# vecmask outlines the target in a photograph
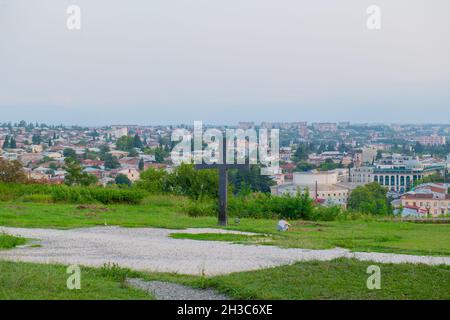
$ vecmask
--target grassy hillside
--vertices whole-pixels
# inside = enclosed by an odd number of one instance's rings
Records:
[[[280,233],[276,231],[276,220],[243,218],[238,225],[231,218],[229,229],[269,234],[271,240],[267,243],[285,247],[292,247],[318,249],[331,248],[338,246],[357,251],[367,251],[433,255],[450,255],[450,245],[447,238],[450,233],[450,225],[417,224],[388,221],[366,220],[352,220],[321,222],[293,221],[293,228],[288,233]],[[48,204],[25,202],[0,202],[0,226],[48,228],[72,228],[108,225],[114,225],[126,227],[156,227],[177,229],[192,228],[217,227],[217,219],[213,217],[190,217],[183,213],[182,206],[185,198],[165,196],[154,196],[144,200],[142,205],[107,205],[91,204],[87,205],[67,204]]]
[[[148,280],[168,281],[200,288],[214,288],[236,299],[373,299],[450,299],[450,267],[439,266],[378,264],[381,270],[381,290],[369,290],[366,284],[368,276],[367,267],[374,263],[345,259],[338,259],[330,262],[301,262],[293,265],[207,278],[172,274],[136,272],[115,267],[99,268],[81,268],[81,290],[68,290],[66,286],[67,276],[66,267],[62,266],[7,262],[0,261],[0,299],[152,299],[147,293],[127,287],[123,280],[127,277],[138,277]]]

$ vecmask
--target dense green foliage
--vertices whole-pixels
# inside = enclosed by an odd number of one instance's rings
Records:
[[[296,220],[300,219],[318,221],[332,221],[344,216],[341,207],[329,207],[315,206],[312,200],[307,193],[293,196],[289,195],[273,196],[269,194],[259,193],[255,193],[244,196],[233,196],[229,198],[228,210],[230,217],[266,219],[277,219],[283,217],[292,220]],[[213,216],[217,215],[217,203],[209,200],[202,201],[191,201],[186,203],[183,207],[184,212],[193,217],[204,216]]]
[[[105,169],[113,169],[120,168],[121,166],[121,165],[116,157],[109,153],[106,153],[103,157]]]
[[[105,204],[121,203],[136,204],[140,202],[145,197],[146,193],[141,190],[127,189],[120,189],[97,187],[78,187],[62,185],[27,184],[0,184],[0,201],[11,201],[18,200],[34,202],[56,202],[79,203],[92,203],[97,202]]]
[[[326,161],[319,166],[318,170],[321,171],[326,171],[333,170],[339,168],[343,168],[343,165],[340,163],[334,163],[332,159],[326,159]]]
[[[444,176],[438,173],[433,174],[428,176],[426,176],[422,179],[418,180],[414,183],[415,186],[419,186],[420,184],[429,183],[444,183],[444,179]],[[447,177],[447,181],[445,181],[447,183],[449,183],[450,182],[450,178],[448,175]]]
[[[229,171],[229,182],[233,189],[233,194],[248,194],[252,192],[259,192],[270,193],[270,187],[276,183],[269,176],[265,175],[261,175],[260,171],[260,167],[256,165],[252,165],[249,170],[239,170],[235,169]]]
[[[383,215],[392,214],[392,208],[389,200],[387,197],[387,190],[381,186],[377,183],[371,183],[364,186],[360,186],[354,189],[350,195],[348,201],[348,208],[354,210],[364,213],[368,214],[379,215]]]
[[[117,140],[116,145],[117,149],[123,151],[130,152],[134,147],[134,141],[133,137],[126,136],[122,136]]]
[[[132,184],[131,180],[125,175],[124,174],[120,174],[116,176],[115,180],[115,184],[119,185],[120,186],[129,186],[129,188]]]
[[[210,198],[216,198],[218,193],[218,172],[215,170],[195,170],[192,165],[182,164],[171,172],[151,168],[141,173],[140,181],[137,182],[137,187],[152,193],[172,193],[178,195],[186,195],[193,199]]]
[[[217,198],[219,177],[217,170],[195,170],[194,165],[182,164],[171,172],[151,168],[146,170],[141,173],[140,181],[137,182],[137,186],[152,193],[173,193],[179,195],[186,195],[193,199],[210,198]],[[229,175],[230,189],[236,194],[241,194],[246,195],[255,192],[270,192],[270,186],[274,183],[269,177],[260,175],[259,166],[252,166],[250,170],[230,170]]]
[[[234,197],[229,200],[229,210],[231,215],[242,217],[263,218],[278,218],[283,217],[289,219],[299,219],[311,216],[313,209],[313,202],[308,193],[300,194],[293,196],[289,195],[275,196],[260,193],[244,197]]]
[[[65,148],[63,151],[63,156],[67,158],[77,159],[77,155],[75,150],[71,148]]]
[[[18,161],[10,161],[0,158],[0,182],[3,183],[23,183],[27,181],[27,177],[23,170],[23,168],[20,162]]]
[[[77,161],[70,157],[65,159],[65,164],[64,168],[67,173],[65,176],[65,183],[70,186],[89,186],[98,183],[98,178],[91,174],[84,172],[84,167],[80,165]]]
[[[13,236],[5,233],[0,233],[0,250],[3,249],[10,249],[16,247],[16,246],[25,244],[26,240],[25,238]]]

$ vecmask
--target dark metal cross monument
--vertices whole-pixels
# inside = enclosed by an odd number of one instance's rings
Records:
[[[226,153],[227,148],[226,139],[224,138],[222,142],[222,153],[220,156],[222,159],[221,163],[207,164],[201,164],[195,165],[196,170],[209,169],[219,169],[219,207],[218,224],[221,226],[226,226],[228,222],[227,210],[228,192],[227,194],[228,178],[228,169],[249,169],[249,164],[227,164],[227,158]]]

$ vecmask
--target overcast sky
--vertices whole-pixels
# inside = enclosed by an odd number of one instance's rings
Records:
[[[97,125],[124,123],[129,124],[190,123],[198,119],[208,123],[235,123],[239,121],[303,121],[404,122],[450,122],[450,1],[446,0],[313,0],[51,0],[0,0],[0,122],[21,120],[70,124]],[[69,4],[80,5],[82,12],[82,26],[80,31],[69,31],[66,27],[66,10]],[[382,29],[378,31],[368,30],[366,9],[371,3],[381,6]]]

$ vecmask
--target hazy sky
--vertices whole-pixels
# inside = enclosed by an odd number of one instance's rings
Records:
[[[138,124],[191,123],[196,120],[212,123],[235,123],[239,121],[337,121],[348,120],[358,122],[450,122],[450,0],[308,0],[0,0],[0,122],[21,120],[71,124],[100,125],[118,123]],[[66,27],[66,10],[69,4],[80,5],[82,12],[82,30],[70,32]],[[366,28],[366,8],[372,4],[380,5],[382,12],[382,30],[372,32]]]

